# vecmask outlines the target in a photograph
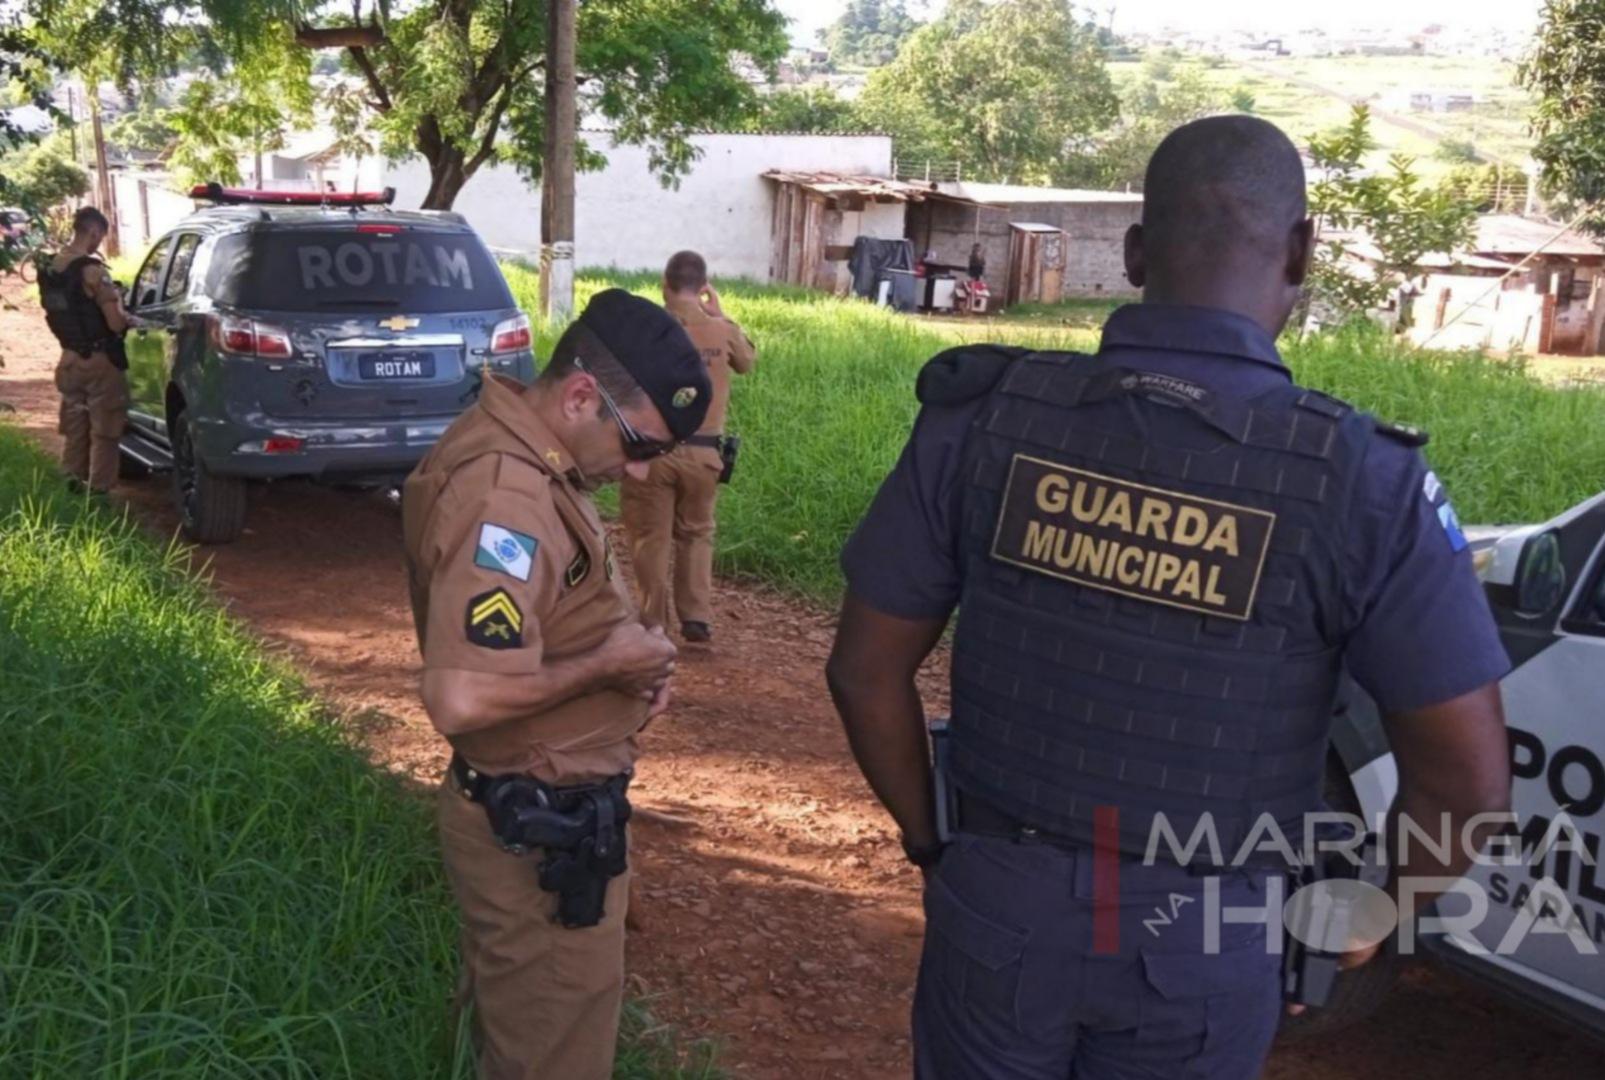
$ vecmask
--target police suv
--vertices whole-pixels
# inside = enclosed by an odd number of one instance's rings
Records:
[[[1589,1034],[1605,1037],[1605,749],[1605,493],[1542,525],[1470,531],[1477,566],[1514,668],[1501,685],[1509,732],[1515,824],[1435,907],[1442,924],[1422,932],[1419,951]],[[1368,823],[1377,821],[1397,794],[1398,774],[1374,704],[1351,682],[1335,728],[1327,800],[1336,809],[1359,812]],[[1290,1027],[1328,1030],[1359,1018],[1379,1004],[1400,963],[1392,950],[1381,959],[1343,975],[1331,1006]]]
[[[195,187],[190,196],[216,204],[182,221],[153,247],[129,289],[127,309],[149,325],[128,336],[132,406],[122,449],[126,470],[171,469],[184,531],[195,542],[233,541],[245,525],[248,482],[300,477],[357,486],[388,487],[399,483],[458,414],[475,400],[487,369],[528,381],[535,375],[531,331],[492,255],[459,214],[392,211],[393,188],[377,195],[234,190],[212,184]]]

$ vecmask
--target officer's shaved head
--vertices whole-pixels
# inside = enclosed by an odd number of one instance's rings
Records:
[[[1128,272],[1150,300],[1196,303],[1239,310],[1290,307],[1304,276],[1310,246],[1304,172],[1299,152],[1283,132],[1268,122],[1249,115],[1207,117],[1173,130],[1154,152],[1146,171],[1142,225],[1128,237]],[[1226,303],[1222,293],[1232,293],[1235,303]],[[1271,303],[1269,293],[1280,288],[1280,295]],[[1287,312],[1276,317],[1278,330]]]
[[[1287,230],[1306,215],[1305,181],[1301,159],[1292,142],[1275,126],[1254,116],[1212,116],[1173,130],[1154,152],[1146,171],[1143,216],[1147,250],[1152,263],[1164,259],[1205,260],[1225,246],[1251,244],[1278,252]]]
[[[103,233],[109,231],[109,222],[106,216],[97,208],[87,205],[80,208],[75,214],[73,220],[73,226],[75,233],[82,234],[92,229],[98,229]]]
[[[707,285],[707,267],[705,259],[696,251],[684,250],[673,254],[664,268],[664,283],[667,290],[672,293],[695,293]]]

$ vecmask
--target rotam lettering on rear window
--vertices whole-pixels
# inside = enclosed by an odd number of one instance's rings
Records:
[[[376,284],[401,288],[455,288],[471,292],[474,286],[472,269],[466,252],[459,247],[449,248],[444,244],[405,240],[348,241],[337,244],[299,244],[296,249],[302,289],[308,290],[344,287],[362,289]]]
[[[302,229],[265,228],[220,237],[207,274],[208,295],[221,304],[254,310],[331,313],[404,313],[410,315],[499,311],[515,306],[498,266],[477,236],[468,231],[406,227],[395,233],[359,233],[353,228],[320,227]]]

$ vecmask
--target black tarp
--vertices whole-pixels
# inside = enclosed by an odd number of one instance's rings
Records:
[[[873,299],[876,295],[876,282],[883,277],[897,277],[885,274],[886,270],[903,270],[912,273],[914,262],[912,243],[905,239],[891,240],[859,236],[855,240],[849,263],[853,293],[858,296]]]

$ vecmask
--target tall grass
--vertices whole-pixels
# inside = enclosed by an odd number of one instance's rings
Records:
[[[371,764],[282,664],[267,658],[183,570],[178,552],[156,549],[136,528],[84,498],[68,498],[46,461],[12,429],[0,427],[0,983],[0,1078],[467,1078],[473,1074],[464,1036],[450,1014],[456,915],[439,866],[429,803]],[[675,1048],[656,1038],[625,1042],[617,1076],[707,1076],[705,1057],[680,1069]]]
[[[841,589],[836,555],[903,445],[917,410],[913,380],[924,361],[957,340],[944,325],[901,316],[862,302],[786,287],[723,281],[724,306],[759,345],[757,372],[734,380],[729,428],[744,439],[737,477],[720,499],[718,565],[723,573],[760,577],[819,600],[832,601]],[[1403,348],[1384,332],[1357,327],[1283,344],[1295,377],[1389,420],[1426,427],[1433,437],[1426,456],[1447,485],[1463,521],[1485,523],[1538,521],[1553,515],[1605,485],[1605,390],[1548,387],[1521,364],[1470,354],[1421,354]],[[992,323],[995,339],[1043,349],[1085,350],[1096,346],[1096,336],[1083,329],[1043,327],[1038,319]],[[581,276],[577,289],[579,305],[597,290],[615,283],[657,300],[655,276],[593,272]],[[520,303],[535,311],[535,273],[515,266],[508,274]],[[555,333],[543,330],[539,355],[548,355]]]

